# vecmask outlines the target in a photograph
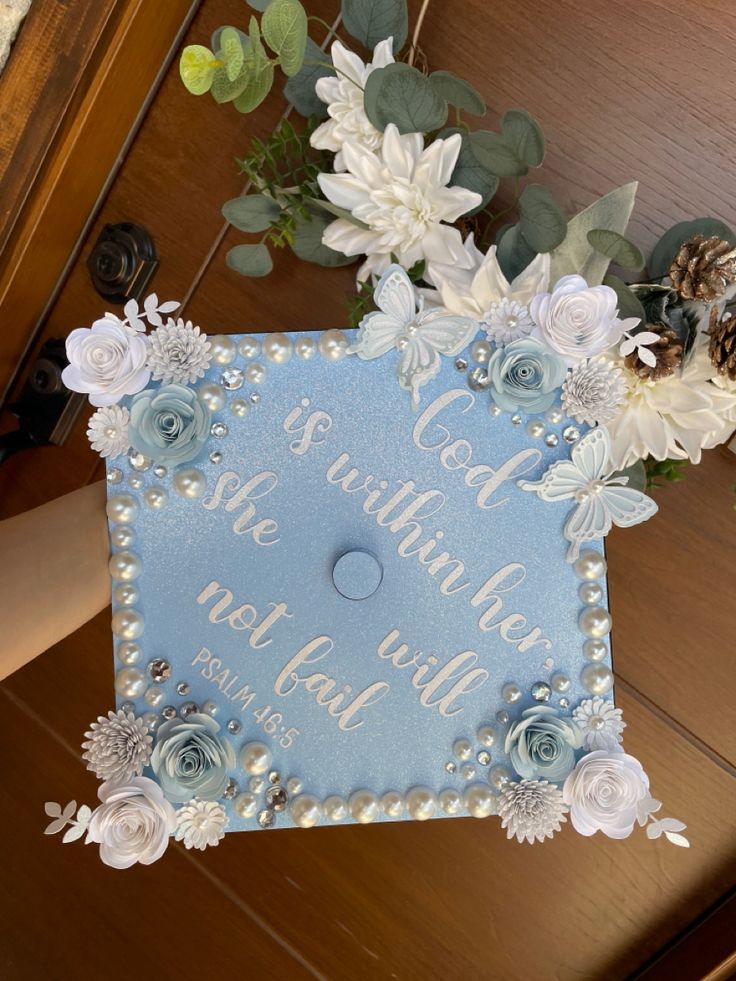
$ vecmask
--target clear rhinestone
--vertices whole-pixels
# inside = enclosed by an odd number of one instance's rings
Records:
[[[210,461],[214,464],[218,464],[222,462],[223,454],[219,451],[213,451],[209,456]]]
[[[152,464],[152,460],[140,452],[133,452],[129,454],[128,459],[130,466],[135,470],[141,472],[148,470]]]
[[[135,704],[130,701],[122,702],[121,709],[127,713],[135,713]]]
[[[252,404],[256,405],[261,402],[261,395],[256,392],[250,394],[249,399]]]
[[[579,440],[581,434],[578,428],[574,426],[567,426],[562,432],[562,436],[566,442],[571,444]]]
[[[269,809],[265,809],[260,811],[257,818],[258,824],[263,828],[269,828],[273,826],[275,822],[275,812]]]
[[[489,387],[490,383],[490,379],[487,371],[482,367],[479,366],[472,369],[468,372],[468,385],[471,390],[476,391],[480,391]]]
[[[181,718],[186,718],[190,715],[198,712],[198,707],[196,703],[192,701],[184,702],[180,707],[179,712]]]
[[[509,714],[506,710],[502,710],[496,713],[496,718],[499,723],[503,725],[507,724],[509,721]]]
[[[280,784],[281,780],[281,774],[277,771],[274,770],[269,772],[268,777],[269,783],[273,785]]]
[[[209,700],[202,704],[202,711],[207,714],[214,717],[217,714],[218,708],[217,704],[213,701]]]
[[[166,467],[162,464],[158,464],[153,467],[153,474],[158,478],[164,478],[168,472]]]
[[[515,426],[521,425],[522,421],[522,417],[518,414],[511,415],[511,423]]]
[[[242,726],[239,720],[235,719],[230,719],[227,723],[226,727],[228,732],[233,735],[237,735],[241,732]]]
[[[112,485],[120,483],[123,477],[122,469],[116,467],[110,469],[107,474],[107,482]]]
[[[167,720],[170,720],[176,717],[176,710],[174,706],[168,705],[162,709],[161,715]]]
[[[465,359],[461,358],[457,358],[455,362],[455,367],[458,371],[462,372],[466,371],[468,367],[468,363]]]
[[[176,688],[177,694],[181,696],[185,696],[189,694],[190,690],[190,686],[188,682],[182,681],[176,684]]]
[[[265,786],[265,780],[259,776],[255,776],[250,779],[249,784],[249,790],[255,794],[259,794],[264,790]]]
[[[562,708],[568,708],[570,703],[568,698],[564,697],[560,698],[559,703]]]
[[[482,750],[478,752],[476,757],[477,761],[480,765],[485,766],[489,765],[491,758],[491,754],[486,750]]]
[[[210,431],[212,436],[218,438],[224,438],[228,433],[228,426],[223,422],[219,421],[212,424]]]
[[[171,666],[166,660],[158,658],[151,661],[147,667],[149,675],[155,683],[162,683],[168,680],[171,676],[172,671]]]
[[[559,442],[559,438],[555,433],[549,432],[544,438],[545,444],[549,447],[556,447]]]
[[[244,373],[240,368],[234,367],[229,367],[223,371],[220,380],[221,385],[227,390],[234,391],[242,387],[244,380]]]
[[[545,682],[539,681],[532,685],[531,690],[531,695],[534,700],[540,702],[545,702],[549,700],[551,693],[551,686]]]
[[[239,790],[238,783],[232,778],[230,778],[222,795],[223,799],[232,800],[238,794]]]
[[[450,774],[455,774],[457,770],[457,766],[455,762],[449,760],[445,765],[445,770]]]
[[[276,786],[269,789],[266,795],[266,804],[269,809],[278,812],[285,810],[288,803],[288,795],[285,789],[279,786]]]

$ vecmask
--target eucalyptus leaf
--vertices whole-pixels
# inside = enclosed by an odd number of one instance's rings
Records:
[[[505,113],[502,120],[501,134],[506,143],[513,148],[519,158],[531,167],[538,167],[542,164],[545,154],[545,140],[540,126],[526,110],[520,109],[512,109]]]
[[[491,173],[499,177],[516,176],[521,176],[527,173],[528,167],[515,151],[499,134],[488,131],[477,131],[470,134],[468,138],[474,155],[480,164]]]
[[[306,12],[299,0],[273,0],[266,9],[262,18],[261,27],[264,39],[269,46],[278,56],[281,68],[288,77],[295,76],[303,64],[306,47],[308,24]]]
[[[597,200],[568,222],[566,238],[551,254],[550,282],[554,283],[564,276],[574,274],[582,275],[590,286],[600,285],[610,264],[608,257],[602,255],[591,246],[587,238],[588,232],[594,229],[605,229],[624,234],[633,208],[638,184],[634,182],[615,189]]]
[[[667,276],[671,264],[681,245],[686,241],[699,233],[707,237],[716,236],[733,244],[736,243],[736,235],[727,225],[718,219],[706,217],[679,223],[668,230],[658,242],[653,251],[648,265],[650,276],[653,280],[659,280]]]
[[[428,78],[416,69],[404,63],[393,63],[371,72],[366,82],[364,94],[364,107],[369,120],[382,132],[389,123],[394,123],[402,134],[416,132],[427,132],[441,128],[447,119],[447,103],[437,93]]]
[[[257,244],[239,245],[229,250],[226,256],[226,262],[229,267],[244,276],[251,277],[262,277],[267,275],[272,271],[273,263],[269,251],[264,243]]]
[[[627,487],[637,490],[641,492],[646,492],[648,486],[646,468],[642,460],[637,460],[632,466],[616,472],[611,476],[616,477],[628,477]]]
[[[213,52],[203,45],[188,45],[183,49],[180,59],[179,66],[180,76],[184,85],[191,94],[202,95],[209,91],[219,64]]]
[[[322,242],[322,238],[325,228],[332,222],[324,215],[315,213],[308,219],[301,220],[296,226],[292,248],[298,258],[326,267],[335,267],[349,265],[355,261],[355,257],[346,256],[342,253],[325,246]]]
[[[272,1],[273,0],[247,0],[248,5],[253,9],[263,13]]]
[[[603,279],[603,284],[616,291],[619,317],[623,319],[634,318],[638,319],[642,328],[647,324],[647,312],[640,300],[628,285],[617,276],[610,274]]]
[[[524,270],[537,255],[521,234],[519,224],[508,226],[497,242],[497,259],[506,278],[510,282]]]
[[[519,208],[520,214],[519,231],[530,248],[537,253],[549,253],[564,240],[567,230],[567,224],[562,212],[547,190],[539,185],[532,184],[525,187],[519,199]]]
[[[434,71],[428,78],[436,93],[448,103],[474,115],[481,116],[486,113],[486,104],[479,92],[469,83],[451,72],[442,70]]]
[[[615,231],[604,229],[593,229],[588,232],[587,237],[589,244],[597,251],[625,269],[640,270],[646,266],[644,256],[635,244]]]
[[[225,27],[220,36],[220,58],[224,61],[226,71],[228,78],[232,81],[238,77],[243,66],[244,54],[243,45],[239,33],[233,27]]]
[[[351,212],[332,203],[324,199],[313,197],[306,198],[310,204],[336,217],[347,221],[363,229],[367,229],[369,226],[360,220],[354,217]]]
[[[224,66],[216,70],[213,76],[211,88],[211,92],[213,97],[217,103],[222,104],[234,101],[244,90],[248,83],[248,76],[244,58],[244,63],[235,79],[231,79],[228,75],[227,70]]]
[[[406,42],[408,31],[408,13],[406,0],[342,0],[341,9],[343,25],[350,35],[372,51],[380,41],[393,36],[393,52],[398,53]]]
[[[456,165],[449,184],[463,187],[481,195],[482,200],[478,206],[466,213],[470,215],[476,214],[486,206],[496,192],[500,179],[480,164],[473,151],[472,146],[467,134],[462,134],[462,142]],[[444,131],[439,135],[444,138],[460,130],[453,129]]]
[[[316,95],[316,83],[320,78],[334,75],[334,70],[324,64],[330,62],[330,57],[308,36],[303,65],[296,75],[288,79],[284,88],[284,95],[300,114],[306,118],[313,116],[324,118],[328,115],[326,104]]]
[[[263,194],[252,194],[227,201],[222,207],[222,212],[227,221],[240,230],[246,232],[262,232],[271,227],[280,217],[281,209],[275,200]]]
[[[221,39],[224,31],[234,31],[238,36],[244,50],[246,50],[250,43],[250,39],[248,34],[232,26],[221,26],[214,31],[211,38],[211,47],[213,51],[218,52],[221,48]]]
[[[246,113],[250,112],[263,102],[270,91],[274,76],[274,69],[261,41],[258,23],[255,17],[251,17],[249,29],[250,46],[245,54],[243,72],[246,76],[246,84],[234,102],[234,106],[239,112]]]

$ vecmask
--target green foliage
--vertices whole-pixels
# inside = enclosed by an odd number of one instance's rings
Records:
[[[244,276],[251,277],[262,277],[268,275],[274,266],[267,247],[262,243],[250,245],[246,244],[236,246],[229,250],[226,256],[226,262],[228,266]]]
[[[252,8],[260,12],[264,12],[271,2],[271,0],[247,0],[248,5]]]
[[[647,470],[644,461],[638,460],[633,465],[615,473],[613,477],[628,477],[627,487],[637,490],[644,493],[648,488]]]
[[[550,252],[564,240],[567,229],[567,224],[562,212],[546,189],[540,185],[532,184],[525,187],[519,199],[520,220],[519,231],[528,246],[536,253]]]
[[[247,113],[252,111],[260,105],[269,93],[273,83],[274,69],[261,40],[259,25],[255,17],[251,17],[249,28],[250,45],[245,54],[242,72],[245,76],[245,84],[241,91],[234,101],[234,106],[240,113]]]
[[[440,70],[432,73],[429,77],[429,81],[437,94],[447,103],[474,115],[481,116],[486,113],[486,105],[484,99],[476,89],[466,81],[449,71]]]
[[[667,275],[672,262],[680,247],[687,240],[700,233],[706,237],[716,236],[731,243],[736,243],[736,236],[730,228],[718,219],[706,217],[679,223],[672,227],[664,234],[655,247],[649,261],[649,269],[650,277],[654,280],[662,279]]]
[[[527,242],[521,232],[519,224],[506,226],[502,231],[497,240],[497,258],[504,274],[510,282],[517,276],[526,268],[535,257],[536,253]]]
[[[468,138],[474,155],[480,164],[488,171],[498,177],[521,176],[528,172],[528,167],[515,151],[500,134],[488,131],[477,131],[469,134]]]
[[[447,119],[447,103],[435,90],[429,79],[416,69],[406,64],[397,62],[375,70],[368,77],[364,93],[364,103],[366,116],[382,132],[389,123],[395,123],[400,133],[428,132],[441,128]]]
[[[481,165],[473,151],[471,135],[463,133],[461,147],[457,162],[450,181],[450,185],[457,185],[480,194],[482,199],[479,205],[466,214],[473,215],[483,210],[497,191],[499,183],[499,178]],[[460,133],[460,129],[447,129],[440,133],[441,138],[446,138],[454,133]]]
[[[267,44],[278,56],[281,68],[288,77],[295,76],[303,65],[306,47],[308,24],[306,12],[299,0],[274,0],[267,7],[262,18],[262,28],[263,36]]]
[[[363,318],[370,312],[376,309],[373,299],[374,295],[374,288],[370,281],[359,283],[357,294],[349,298],[348,309],[348,324],[352,327],[358,327]]]
[[[343,24],[348,33],[371,51],[380,41],[393,36],[393,49],[396,54],[405,44],[408,33],[408,14],[406,0],[342,0],[341,9]]]
[[[617,295],[618,312],[621,319],[632,318],[639,319],[641,328],[645,326],[648,320],[646,310],[634,291],[619,278],[609,273],[603,280],[603,284],[613,289]]]
[[[322,213],[310,212],[307,216],[300,219],[296,224],[291,245],[294,252],[299,258],[326,267],[337,267],[351,264],[355,261],[355,257],[349,257],[324,245],[322,241],[323,233],[332,220]]]
[[[330,58],[311,38],[307,38],[304,61],[300,70],[288,80],[284,88],[284,95],[287,99],[301,115],[307,118],[311,116],[322,118],[327,117],[327,106],[316,94],[316,83],[320,78],[335,74],[333,70],[324,63],[330,63]]]
[[[663,487],[667,483],[673,483],[680,482],[685,479],[683,469],[689,461],[668,459],[661,462],[649,456],[644,462],[646,471],[647,489]]]
[[[203,45],[188,45],[182,52],[179,64],[180,76],[184,85],[191,94],[198,95],[204,94],[210,90],[215,73],[221,64],[215,56],[213,52]]]
[[[622,235],[612,230],[602,229],[592,229],[587,234],[588,242],[595,250],[626,269],[637,270],[643,269],[645,265],[645,258],[637,246]]]
[[[277,223],[281,215],[281,208],[278,203],[271,198],[263,194],[253,194],[233,199],[225,203],[222,208],[223,217],[240,231],[255,233],[265,231]]]
[[[220,35],[219,42],[220,58],[224,63],[227,75],[230,81],[234,81],[239,75],[243,67],[244,55],[244,49],[240,33],[231,27],[224,27]]]
[[[513,149],[517,157],[529,167],[538,167],[542,164],[545,154],[545,140],[540,126],[527,111],[520,109],[514,109],[506,112],[502,120],[502,131],[501,136],[508,146]]]

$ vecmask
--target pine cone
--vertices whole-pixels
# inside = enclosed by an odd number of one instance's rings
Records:
[[[669,271],[669,276],[674,287],[683,299],[710,302],[722,296],[727,286],[736,281],[736,250],[726,241],[714,236],[706,239],[702,234],[697,234],[683,244],[674,258]]]
[[[736,381],[736,316],[730,313],[725,313],[721,319],[715,306],[711,309],[709,328],[707,332],[710,338],[709,349],[709,355],[712,363],[721,374],[727,375],[730,380]]]
[[[682,362],[683,352],[683,345],[675,331],[670,327],[661,323],[646,324],[645,330],[659,335],[659,340],[646,346],[656,356],[656,365],[651,366],[643,362],[639,357],[636,349],[626,357],[624,362],[627,369],[641,378],[657,381],[672,375]]]

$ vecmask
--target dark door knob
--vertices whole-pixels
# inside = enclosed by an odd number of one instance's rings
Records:
[[[93,285],[98,293],[111,303],[122,304],[131,298],[141,298],[159,264],[152,238],[144,227],[134,223],[124,222],[105,226],[87,261]]]

